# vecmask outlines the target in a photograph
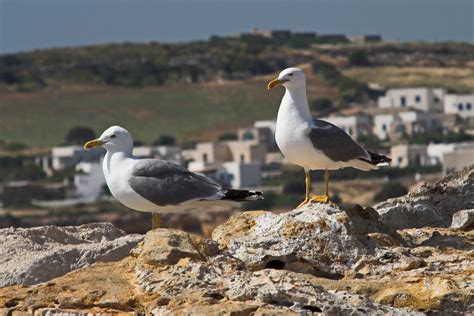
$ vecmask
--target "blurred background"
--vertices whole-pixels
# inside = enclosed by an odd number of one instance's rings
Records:
[[[265,192],[265,201],[243,205],[243,209],[288,210],[297,205],[304,196],[304,178],[302,169],[287,164],[274,143],[275,120],[283,89],[267,91],[266,83],[286,67],[299,66],[305,71],[308,81],[308,95],[312,113],[341,127],[356,140],[372,150],[389,155],[393,160],[392,166],[371,172],[348,169],[333,172],[330,190],[333,201],[342,204],[373,205],[388,198],[404,195],[411,188],[436,181],[452,171],[474,164],[474,6],[472,1],[452,0],[371,1],[92,1],[0,0],[0,227],[30,227],[42,225],[74,225],[98,221],[110,221],[128,232],[146,232],[150,227],[150,215],[130,210],[113,201],[107,189],[100,166],[103,150],[83,151],[83,143],[98,136],[110,125],[124,126],[135,136],[135,156],[170,160],[211,177],[228,187],[257,189]],[[162,224],[208,236],[214,227],[239,209],[196,209],[192,214],[165,214]],[[313,192],[322,193],[322,172],[313,172]]]

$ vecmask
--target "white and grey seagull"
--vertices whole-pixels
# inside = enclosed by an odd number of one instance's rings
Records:
[[[282,84],[286,90],[280,105],[277,118],[275,139],[280,150],[289,162],[303,167],[305,171],[306,194],[303,202],[298,207],[309,203],[316,202],[329,203],[329,170],[335,170],[350,167],[366,171],[376,169],[381,165],[386,165],[392,160],[388,157],[371,152],[361,147],[342,129],[328,122],[312,117],[308,105],[306,90],[306,80],[304,72],[298,68],[287,68],[281,72],[277,78],[268,83],[268,90]],[[325,170],[325,194],[321,196],[314,196],[310,198],[311,181],[309,170]]]
[[[239,202],[262,199],[262,193],[253,191],[243,190],[224,189],[218,183],[207,177],[189,171],[185,168],[177,164],[159,159],[140,159],[132,156],[133,144],[133,138],[127,130],[118,126],[112,126],[103,132],[98,139],[88,141],[83,148],[88,149],[101,146],[107,151],[102,164],[104,174],[108,188],[114,197],[125,206],[138,211],[152,212],[152,229],[158,228],[160,224],[159,213],[186,211],[196,207],[200,207],[212,204],[238,205]]]

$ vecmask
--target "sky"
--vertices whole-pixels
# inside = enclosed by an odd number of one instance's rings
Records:
[[[381,34],[385,39],[407,41],[423,40],[428,41],[461,41],[474,42],[474,0],[305,0],[255,0],[251,1],[221,0],[170,0],[166,1],[122,0],[0,0],[0,53],[9,53],[44,48],[87,45],[99,43],[156,41],[161,42],[180,42],[207,39],[211,34],[226,35],[249,31],[255,27],[263,30],[272,29],[290,29],[294,31],[315,31],[321,33],[343,33],[350,35],[373,33]]]

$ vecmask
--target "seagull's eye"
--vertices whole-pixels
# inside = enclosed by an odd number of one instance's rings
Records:
[[[289,73],[288,76],[293,76],[293,73]]]
[[[111,138],[116,138],[116,134],[115,136],[114,134],[109,137]]]

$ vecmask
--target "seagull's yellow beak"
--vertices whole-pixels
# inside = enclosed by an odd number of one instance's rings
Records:
[[[281,79],[281,80],[277,78],[273,80],[268,83],[267,88],[267,89],[271,89],[275,87],[276,86],[281,85],[287,81],[289,80]]]
[[[84,149],[90,149],[96,147],[100,147],[103,143],[104,142],[98,139],[93,140],[89,141],[84,144]]]

